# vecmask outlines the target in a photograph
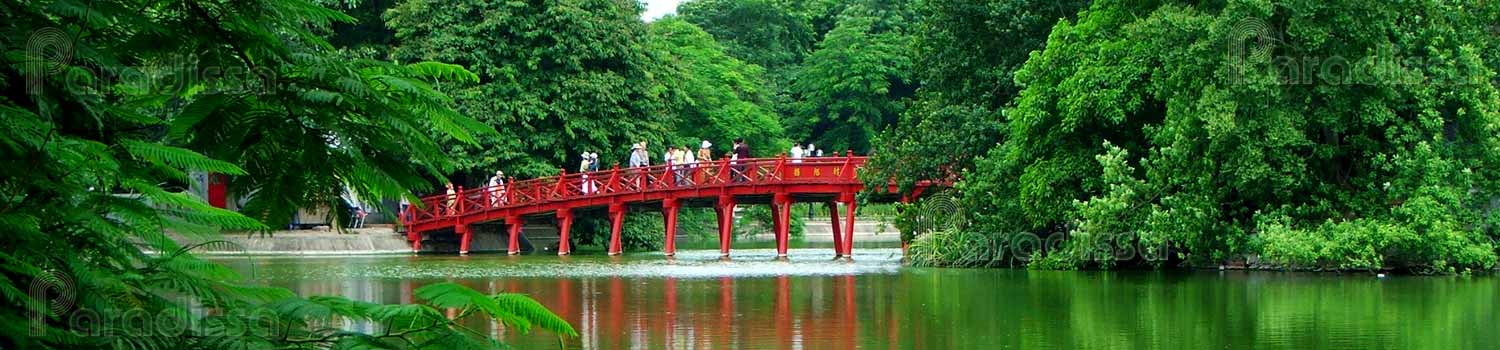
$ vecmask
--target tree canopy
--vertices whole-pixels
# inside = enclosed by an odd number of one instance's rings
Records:
[[[479,84],[444,87],[457,101],[458,110],[488,124],[499,134],[474,145],[450,143],[446,150],[469,175],[484,175],[500,169],[519,177],[556,175],[559,169],[585,151],[598,152],[607,163],[625,159],[631,143],[648,140],[654,147],[664,141],[675,116],[669,114],[669,91],[662,80],[660,56],[646,48],[646,25],[639,20],[640,4],[634,1],[608,0],[520,2],[493,0],[438,1],[410,0],[401,2],[385,13],[387,23],[395,32],[400,44],[393,50],[396,60],[437,60],[471,68],[480,79]]]
[[[1494,83],[1496,36],[1486,28],[1496,9],[1487,3],[1443,3],[1337,2],[1286,0],[1215,3],[1096,1],[1074,19],[1053,26],[1043,50],[1034,52],[1014,75],[1020,92],[1005,112],[1004,139],[964,175],[962,189],[977,231],[997,234],[1027,232],[1066,234],[1069,244],[1032,263],[1047,267],[1112,266],[1093,249],[1100,238],[1131,233],[1145,246],[1168,245],[1176,258],[1205,266],[1252,255],[1281,266],[1338,269],[1404,268],[1426,273],[1495,267],[1496,160],[1500,160],[1500,104]]]
[[[445,349],[501,347],[498,341],[466,331],[458,322],[467,317],[490,317],[518,330],[543,329],[565,337],[577,335],[570,325],[524,295],[485,295],[461,286],[437,284],[417,289],[417,305],[380,305],[339,297],[295,296],[289,290],[251,285],[233,269],[194,257],[193,251],[205,245],[227,245],[213,239],[222,231],[256,232],[283,225],[297,208],[333,204],[348,187],[368,199],[406,196],[454,168],[437,137],[472,145],[495,132],[454,109],[453,101],[433,85],[476,83],[479,77],[457,65],[425,61],[399,63],[348,58],[317,33],[352,18],[305,1],[175,2],[116,1],[4,2],[0,9],[8,20],[0,26],[4,81],[0,85],[0,144],[0,202],[0,227],[9,235],[0,245],[0,294],[6,307],[0,314],[0,348],[258,349],[391,348],[416,344]],[[248,199],[238,212],[216,208],[189,194],[192,171],[232,176],[230,188]],[[383,335],[320,326],[337,318],[378,323]],[[181,246],[172,237],[185,236],[210,241],[201,245]],[[180,329],[156,329],[163,324],[182,325]],[[439,307],[461,311],[453,318]]]

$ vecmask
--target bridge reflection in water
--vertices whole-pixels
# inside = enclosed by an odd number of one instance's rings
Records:
[[[505,281],[460,282],[482,291],[528,293],[572,323],[583,337],[569,341],[569,348],[598,349],[843,349],[869,348],[857,346],[860,306],[856,301],[856,276],[844,276],[812,280],[780,276],[771,278],[738,280],[732,278],[627,280],[619,277],[575,280],[510,279]],[[474,318],[466,324],[473,329],[487,329],[494,336],[524,348],[555,347],[556,340],[545,334],[519,336],[488,320]],[[422,284],[402,283],[406,293]]]
[[[1077,272],[976,269],[932,269],[901,267],[898,249],[860,249],[853,261],[831,261],[823,250],[793,250],[789,261],[775,261],[774,249],[745,250],[731,262],[717,261],[718,251],[685,251],[672,261],[655,254],[619,256],[473,256],[274,258],[259,260],[256,275],[269,284],[291,288],[301,295],[334,295],[385,303],[412,303],[412,290],[428,284],[451,280],[487,292],[518,292],[532,295],[574,325],[584,336],[567,341],[570,349],[1268,349],[1500,349],[1500,334],[1493,330],[1500,321],[1500,280],[1493,276],[1451,278],[1343,276],[1255,272]],[[473,320],[468,327],[498,335],[519,349],[557,349],[556,336],[543,333],[520,335],[484,320]]]
[[[294,281],[273,281],[304,295],[341,295],[359,300],[387,303],[415,303],[414,291],[430,283],[455,282],[485,293],[523,293],[531,296],[572,324],[582,337],[566,340],[569,349],[896,349],[902,343],[894,288],[899,249],[870,249],[854,262],[796,258],[800,256],[822,256],[817,250],[803,249],[789,262],[772,261],[774,251],[746,250],[750,257],[730,262],[717,262],[713,251],[693,252],[665,262],[650,256],[613,257],[599,262],[600,257],[557,257],[544,262],[532,258],[456,257],[439,260],[427,257],[410,260],[424,272],[400,279],[387,278],[393,274],[407,274],[403,266],[368,267],[357,264],[317,267],[276,264],[264,273],[286,276],[300,274],[304,277]],[[469,328],[487,333],[520,349],[557,349],[557,336],[541,331],[521,335],[488,318],[471,317],[462,322]],[[478,271],[475,275],[438,276],[451,274],[450,266],[456,269],[465,266]],[[581,267],[573,272],[547,275],[552,268]],[[528,265],[535,274],[515,270],[517,263]],[[373,331],[377,325],[352,325],[358,329]],[[332,273],[342,277],[324,278],[320,273]],[[622,275],[621,271],[648,271]],[[459,310],[445,310],[452,317]],[[490,270],[474,269],[486,264]]]

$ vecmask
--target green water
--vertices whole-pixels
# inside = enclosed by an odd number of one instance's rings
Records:
[[[266,283],[287,287],[303,295],[341,295],[361,300],[389,303],[411,303],[412,290],[428,283],[452,280],[486,292],[518,292],[532,295],[574,325],[583,336],[566,342],[573,349],[1390,349],[1500,349],[1500,277],[1392,277],[1254,272],[1051,272],[1004,270],[910,268],[901,265],[898,249],[859,249],[853,262],[831,261],[827,250],[794,250],[790,262],[773,261],[770,250],[736,250],[733,262],[717,261],[717,251],[688,251],[671,260],[659,254],[604,256],[449,256],[337,258],[259,258],[232,262]],[[557,349],[556,337],[545,334],[519,335],[484,320],[473,320],[470,327],[487,331],[521,349]]]

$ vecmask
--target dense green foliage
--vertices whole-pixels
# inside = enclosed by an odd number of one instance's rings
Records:
[[[728,55],[722,45],[701,29],[692,24],[674,17],[668,17],[649,24],[647,47],[666,56],[666,62],[663,66],[666,70],[661,75],[680,101],[672,101],[669,113],[674,116],[670,140],[672,145],[697,150],[700,140],[709,140],[717,144],[715,155],[729,153],[730,139],[738,137],[757,147],[751,150],[767,156],[790,146],[783,136],[782,125],[777,119],[762,68],[745,62]]]
[[[788,130],[794,139],[807,140],[826,149],[867,151],[871,148],[871,140],[877,132],[896,121],[916,87],[911,73],[913,68],[910,39],[906,32],[908,12],[901,3],[879,7],[877,1],[868,5],[857,3],[842,11],[834,28],[829,31],[795,76],[791,89],[797,100]]]
[[[895,124],[881,134],[872,164],[878,172],[874,179],[894,178],[906,185],[922,179],[939,179],[974,168],[974,162],[1000,141],[1005,125],[1002,111],[1020,90],[1014,82],[1013,72],[1025,63],[1031,52],[1042,48],[1049,30],[1058,20],[1074,16],[1087,2],[1080,0],[1013,0],[957,1],[924,0],[913,3],[917,19],[912,31],[914,56],[919,58],[913,73],[922,86],[911,105]]]
[[[1173,259],[1206,266],[1250,256],[1275,266],[1326,269],[1402,268],[1424,273],[1494,268],[1496,261],[1495,199],[1500,192],[1500,97],[1494,83],[1498,40],[1488,26],[1496,17],[1496,6],[1483,2],[1425,3],[1286,0],[1213,3],[1101,1],[1050,29],[1045,49],[1033,53],[1014,75],[1020,91],[1004,114],[1006,128],[1001,145],[991,148],[959,186],[972,223],[965,229],[999,239],[1021,232],[1067,236],[1066,242],[1031,264],[1051,268],[1110,267],[1117,261],[1097,248],[1122,233],[1134,237],[1134,245],[1169,248]]]
[[[808,1],[765,0],[698,0],[683,3],[678,11],[682,19],[702,28],[725,46],[728,54],[766,69],[772,106],[787,125],[786,136],[799,143],[813,143],[826,150],[854,150],[865,154],[871,150],[871,141],[878,132],[894,122],[905,107],[905,99],[915,91],[915,81],[911,79],[910,29],[912,16],[908,0]]]
[[[458,286],[430,286],[417,292],[429,305],[375,305],[337,297],[295,296],[287,290],[248,285],[234,270],[193,257],[196,246],[178,246],[170,234],[211,241],[222,230],[259,231],[285,223],[295,208],[335,203],[347,184],[367,198],[392,198],[423,188],[452,167],[429,131],[460,142],[474,143],[494,132],[452,109],[452,101],[432,84],[468,84],[478,79],[462,67],[432,62],[395,63],[346,59],[315,32],[351,18],[304,1],[176,2],[117,1],[0,2],[4,81],[0,85],[0,157],[0,230],[8,235],[0,245],[1,348],[248,349],[409,348],[457,349],[502,347],[501,343],[463,327],[458,319],[472,316],[493,318],[517,330],[542,329],[564,336],[576,335],[572,328],[525,295],[486,295]],[[249,195],[240,213],[214,208],[187,193],[191,171],[232,175],[231,190]],[[379,333],[328,326],[342,320],[374,322]],[[457,317],[446,316],[438,308],[461,310]]]
[[[608,0],[519,2],[495,0],[437,1],[405,0],[386,12],[387,25],[395,31],[399,42],[392,53],[397,60],[435,60],[466,66],[480,77],[479,84],[446,88],[456,99],[459,110],[493,127],[500,134],[472,146],[449,142],[446,150],[469,175],[477,175],[468,185],[477,185],[497,169],[521,178],[556,175],[559,169],[574,168],[580,154],[586,151],[598,152],[605,164],[623,163],[633,142],[648,141],[657,148],[667,135],[672,118],[666,104],[668,91],[659,76],[660,56],[645,47],[646,25],[639,20],[639,4],[634,1]]]

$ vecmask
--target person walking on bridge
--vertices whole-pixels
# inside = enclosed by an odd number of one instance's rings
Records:
[[[713,172],[716,168],[711,162],[714,160],[711,149],[712,143],[707,140],[703,140],[700,145],[700,147],[697,152],[696,158],[701,162],[710,163],[704,166],[703,175],[704,178],[709,178],[715,176]]]
[[[706,162],[713,160],[711,146],[712,148],[712,143],[707,140],[703,140],[697,152],[696,157],[698,160]]]
[[[505,202],[505,181],[503,171],[497,170],[494,176],[490,178],[487,185],[487,189],[489,196],[489,202],[491,207],[497,207],[501,205]]]
[[[590,168],[594,165],[589,152],[585,152],[581,154],[581,161],[578,169],[581,179],[581,192],[584,194],[589,194],[593,192],[592,186],[589,177]]]
[[[690,153],[688,148],[686,146],[680,147],[673,146],[670,155],[670,160],[673,165],[672,168],[674,172],[675,185],[682,186],[686,184],[687,182],[685,178],[687,174],[686,170],[689,166],[688,158]]]
[[[801,163],[804,155],[804,150],[800,144],[794,143],[789,153],[793,163]]]
[[[444,213],[449,216],[456,215],[457,193],[452,182],[445,182],[446,191],[445,192]]]
[[[634,144],[629,160],[628,166],[632,168],[636,168],[649,166],[649,155],[646,150],[646,143],[645,141]]]
[[[734,150],[731,158],[734,175],[736,182],[743,182],[748,181],[747,167],[744,162],[750,160],[750,148],[741,137],[734,140]]]
[[[695,155],[691,150],[690,145],[684,145],[682,148],[682,152],[684,160],[683,172],[685,176],[680,176],[686,178],[686,183],[691,184],[697,183],[693,177],[695,172],[694,170],[697,166],[697,159]]]

